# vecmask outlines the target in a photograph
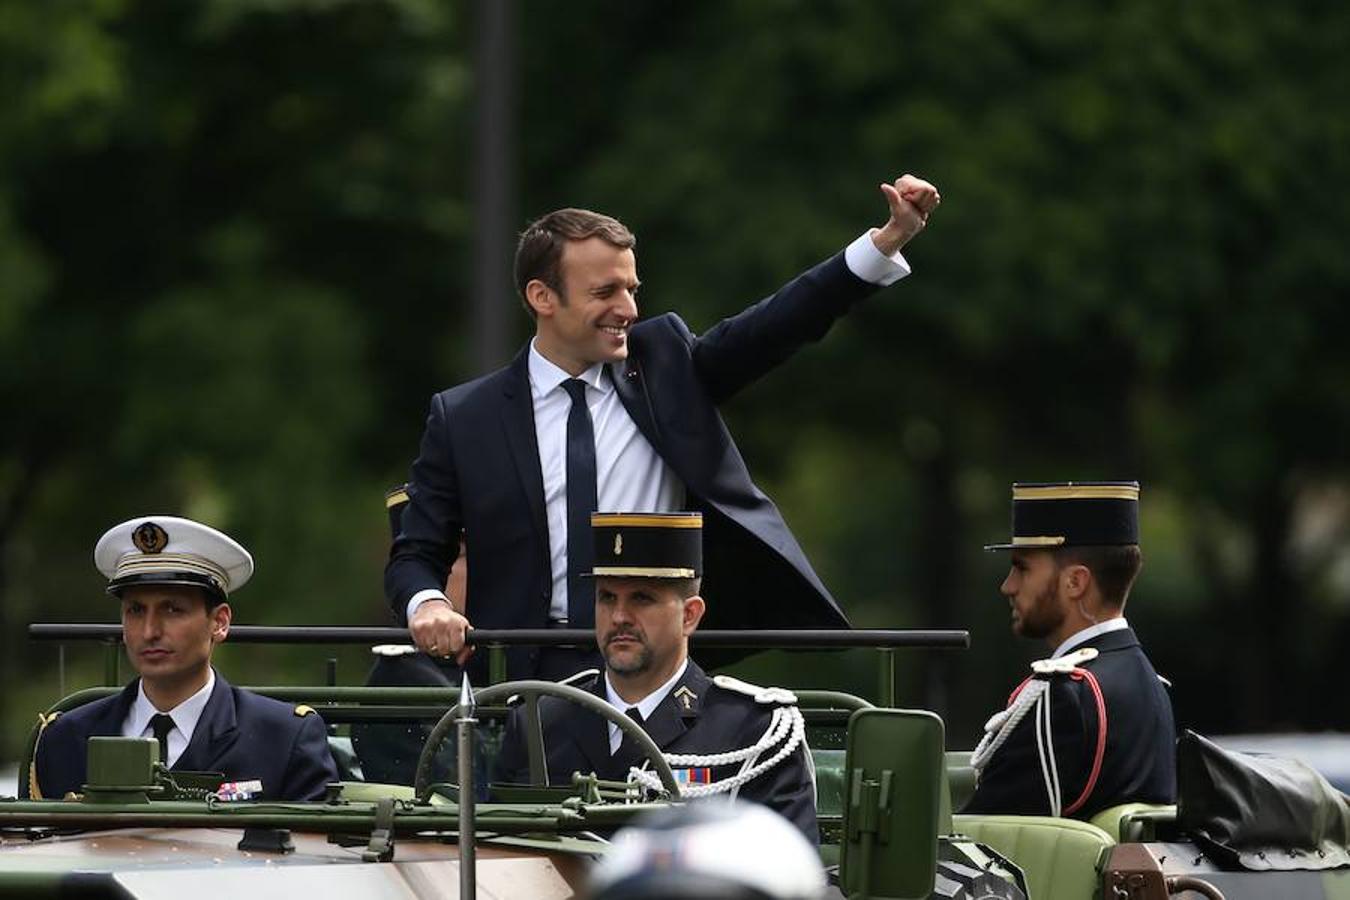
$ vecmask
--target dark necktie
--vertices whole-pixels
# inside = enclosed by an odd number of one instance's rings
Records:
[[[159,744],[160,750],[160,762],[168,767],[168,736],[175,726],[174,720],[168,714],[157,713],[150,719],[150,725]]]
[[[625,732],[621,732],[621,745],[614,755],[616,762],[620,763],[625,778],[628,766],[635,765],[644,757],[641,750],[636,742]],[[638,707],[632,706],[625,709],[625,714],[640,726],[645,726],[645,720]]]
[[[566,427],[567,554],[568,619],[570,628],[590,628],[594,626],[594,587],[580,575],[591,570],[593,562],[593,547],[589,517],[598,507],[594,431],[585,396],[585,382],[577,379],[568,379],[562,385],[572,399]]]

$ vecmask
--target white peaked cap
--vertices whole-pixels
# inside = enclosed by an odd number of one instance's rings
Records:
[[[127,586],[144,583],[165,583],[198,586],[223,598],[247,582],[254,570],[253,559],[246,549],[224,533],[190,519],[160,515],[149,515],[130,519],[111,528],[99,539],[94,551],[94,564],[109,580],[108,591],[115,594]]]

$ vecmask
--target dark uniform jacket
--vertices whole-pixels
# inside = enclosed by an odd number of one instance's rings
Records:
[[[773,503],[754,484],[716,406],[793,354],[804,343],[817,340],[857,301],[878,289],[853,275],[840,254],[796,277],[773,295],[696,337],[676,314],[667,314],[637,323],[629,333],[629,358],[609,368],[623,405],[646,439],[686,486],[686,507],[704,512],[704,596],[710,599],[704,627],[847,627],[847,621],[811,567]],[[408,490],[410,497],[385,575],[386,594],[400,623],[406,620],[406,603],[419,590],[442,587],[463,530],[468,548],[468,618],[479,628],[542,628],[547,624],[552,588],[549,542],[525,347],[507,368],[435,395]],[[520,647],[509,653],[508,676],[521,679],[533,675],[539,651]],[[483,681],[483,671],[470,669],[475,682]]]
[[[1084,820],[1111,806],[1129,802],[1175,803],[1175,727],[1170,697],[1131,629],[1102,633],[1078,647],[1095,647],[1100,655],[1080,666],[1096,677],[1104,699],[1106,735],[1105,749],[1095,786],[1078,810],[1068,810],[1087,786],[1096,753],[1100,720],[1095,695],[1086,679],[1075,680],[1067,675],[1053,675],[1050,695],[1053,741],[1064,813]],[[1033,712],[1028,712],[988,763],[979,780],[977,790],[963,811],[968,813],[1049,814],[1050,807],[1040,765]]]
[[[227,781],[260,780],[262,787],[261,798],[292,800],[323,799],[326,784],[339,779],[328,745],[324,721],[315,713],[304,714],[292,705],[233,687],[217,671],[214,687],[187,747],[171,768],[176,771],[222,772]],[[86,741],[91,736],[120,736],[124,720],[139,691],[139,678],[117,694],[63,713],[42,731],[35,753],[36,778],[43,798],[60,799],[68,792],[79,792],[86,780]]]
[[[721,753],[753,746],[767,731],[775,706],[759,703],[746,694],[717,686],[691,659],[684,675],[642,726],[665,753],[692,754]],[[551,784],[569,784],[573,772],[594,773],[607,780],[626,780],[630,765],[641,765],[642,756],[635,746],[626,742],[611,756],[608,723],[597,715],[559,698],[545,697],[540,699],[540,717],[546,748],[547,768]],[[762,804],[789,819],[814,843],[819,843],[813,780],[804,743],[777,765],[741,786],[738,798]],[[493,776],[497,782],[530,783],[522,710],[516,709],[511,716]],[[606,693],[603,675],[575,685],[604,699]],[[740,771],[740,764],[712,768],[708,775],[717,782]],[[691,781],[701,779],[700,769],[690,771]]]

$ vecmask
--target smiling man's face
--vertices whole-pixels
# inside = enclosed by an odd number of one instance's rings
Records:
[[[638,319],[636,295],[639,286],[633,249],[614,246],[597,236],[584,240],[567,242],[561,260],[561,294],[548,288],[548,303],[537,311],[538,348],[543,355],[572,375],[577,375],[598,362],[620,362],[628,357],[628,330]]]

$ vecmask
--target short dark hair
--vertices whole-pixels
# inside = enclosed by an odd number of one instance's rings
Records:
[[[667,581],[683,600],[699,595],[701,590],[701,577],[691,577],[693,578],[673,579]]]
[[[564,295],[561,262],[566,242],[586,240],[593,237],[598,237],[617,248],[630,249],[636,245],[636,237],[625,225],[610,216],[579,208],[564,208],[549,213],[531,222],[520,235],[515,258],[514,268],[516,283],[522,301],[531,315],[535,315],[525,296],[525,287],[532,280],[539,280],[560,295]]]
[[[1142,553],[1138,544],[1125,545],[1057,547],[1052,550],[1057,567],[1076,564],[1085,566],[1091,571],[1105,603],[1116,608],[1123,607],[1135,580],[1142,566]]]

